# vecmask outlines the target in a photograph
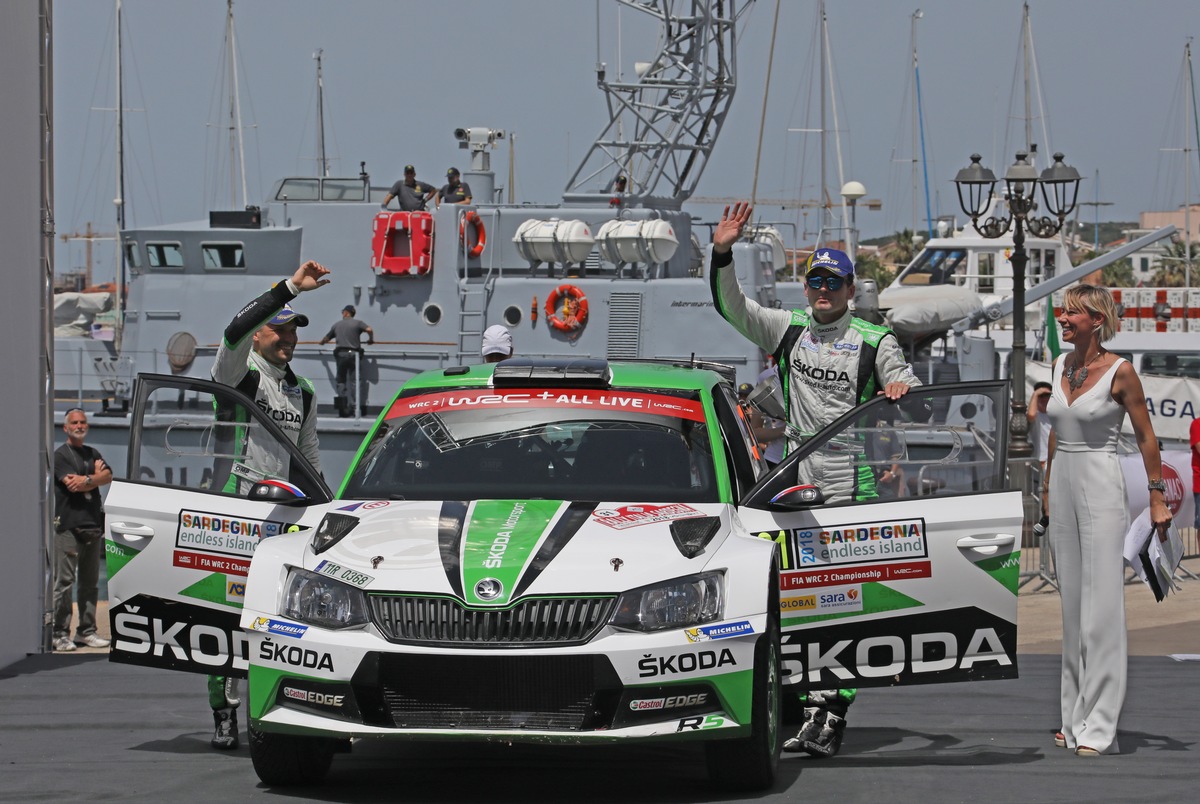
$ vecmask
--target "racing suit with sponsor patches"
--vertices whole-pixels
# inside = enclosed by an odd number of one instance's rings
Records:
[[[913,387],[921,384],[905,358],[896,337],[889,330],[853,317],[849,311],[832,323],[820,324],[805,311],[766,308],[744,295],[732,265],[732,252],[714,252],[710,280],[717,311],[748,339],[775,356],[790,424],[786,452],[792,451],[804,439],[875,394],[890,382],[901,382]],[[873,473],[863,458],[862,444],[838,444],[839,452],[816,452],[800,466],[801,479],[820,487],[828,503],[875,497]]]
[[[275,366],[253,351],[253,334],[295,296],[285,282],[281,282],[248,304],[234,318],[226,329],[211,373],[215,381],[237,388],[253,399],[258,407],[295,443],[309,463],[319,472],[320,460],[316,423],[315,391],[310,381],[295,374],[289,366]],[[233,467],[227,490],[245,494],[253,483],[266,477],[288,479],[289,460],[286,453],[270,439],[256,438],[252,428],[241,432],[237,454],[242,456]]]
[[[890,382],[902,382],[913,388],[921,384],[903,355],[896,337],[887,329],[853,317],[849,311],[832,323],[820,324],[806,312],[767,308],[746,297],[737,280],[732,252],[713,252],[710,273],[711,289],[716,310],[744,336],[775,357],[789,421],[785,455],[824,426],[871,397]],[[848,441],[830,445],[839,451],[815,452],[799,466],[799,480],[817,485],[830,503],[877,497],[873,472],[865,459],[865,444]],[[856,689],[812,690],[798,695],[806,716],[798,735],[783,744],[786,751],[801,750],[813,756],[831,757],[839,750],[848,707],[855,701]]]
[[[320,460],[316,421],[315,391],[310,381],[295,374],[289,366],[280,367],[270,363],[253,350],[253,334],[297,295],[286,282],[280,282],[239,310],[225,330],[211,373],[214,381],[242,390],[295,443],[309,463],[319,472]],[[225,492],[246,496],[254,483],[266,477],[288,479],[290,462],[287,453],[271,439],[258,437],[254,428],[242,427],[237,430],[234,454],[241,456],[232,466],[224,488]],[[222,749],[237,746],[237,723],[234,711],[239,704],[237,680],[219,676],[208,676],[208,693],[217,729],[214,745],[223,737]],[[228,417],[233,421],[245,421],[245,415],[226,410],[218,402],[216,413],[218,419]]]

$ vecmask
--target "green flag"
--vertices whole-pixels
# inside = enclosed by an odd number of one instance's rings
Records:
[[[1046,348],[1050,355],[1051,362],[1058,358],[1061,352],[1058,327],[1054,312],[1053,298],[1047,298],[1046,303],[1046,333],[1045,338]]]

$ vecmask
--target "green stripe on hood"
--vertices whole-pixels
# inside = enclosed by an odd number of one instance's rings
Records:
[[[543,500],[488,500],[475,502],[470,512],[462,550],[461,561],[464,599],[468,605],[503,605],[509,602],[520,576],[548,531],[548,527],[565,504],[561,501]],[[503,586],[500,595],[490,600],[481,599],[476,593],[476,584],[486,578],[496,579]]]

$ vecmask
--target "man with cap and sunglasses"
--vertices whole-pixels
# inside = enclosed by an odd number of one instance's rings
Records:
[[[436,196],[437,190],[433,185],[417,180],[415,167],[410,164],[404,166],[404,178],[394,183],[381,205],[381,209],[387,209],[388,205],[393,198],[397,198],[401,211],[422,211],[426,209],[426,203]]]
[[[215,381],[242,390],[293,442],[315,470],[321,471],[316,421],[315,392],[311,381],[294,373],[289,365],[298,341],[297,328],[309,325],[308,317],[293,310],[288,304],[302,292],[314,290],[329,283],[329,270],[311,259],[300,266],[291,278],[282,281],[243,307],[226,328],[210,375]],[[256,440],[252,430],[243,430],[242,443],[237,445],[239,457],[223,490],[244,496],[255,482],[266,477],[288,479],[288,458],[273,444]],[[211,742],[215,748],[234,749],[239,745],[236,712],[239,701],[236,679],[212,676],[208,679],[209,701],[214,713],[215,732]],[[217,417],[238,416],[237,411],[224,411],[218,403]]]
[[[447,183],[438,191],[437,202],[439,207],[441,203],[468,204],[472,203],[472,194],[469,185],[460,180],[460,173],[457,168],[452,167],[447,170]]]
[[[732,248],[751,218],[753,206],[742,201],[726,209],[713,234],[710,279],[715,308],[727,321],[776,360],[789,421],[785,453],[852,408],[880,393],[895,402],[921,383],[904,356],[897,339],[891,331],[852,316],[848,306],[854,295],[854,265],[844,251],[818,247],[807,260],[805,276],[808,310],[787,310],[763,307],[743,294],[734,271]],[[802,696],[805,720],[798,734],[784,743],[784,751],[804,752],[817,757],[832,757],[840,747],[847,709],[855,697],[854,689],[811,691]],[[819,486],[828,504],[876,497],[874,476],[870,466],[850,455],[813,454],[799,468],[801,481]]]

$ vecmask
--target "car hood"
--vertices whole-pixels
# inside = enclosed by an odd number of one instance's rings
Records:
[[[331,511],[357,517],[361,520],[343,539],[311,561],[316,568],[326,560],[369,576],[365,590],[454,595],[472,605],[502,605],[521,596],[547,594],[612,593],[702,571],[729,534],[730,507],[723,504],[582,503],[540,500],[422,501],[376,501],[335,505]],[[674,521],[716,516],[722,522],[704,551],[692,559],[683,556],[669,529]]]

